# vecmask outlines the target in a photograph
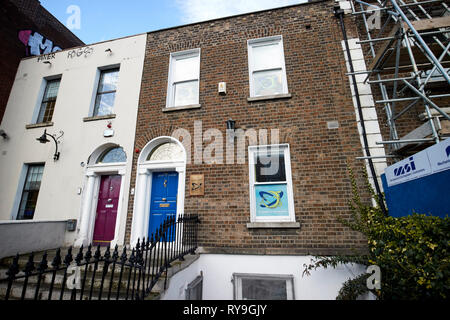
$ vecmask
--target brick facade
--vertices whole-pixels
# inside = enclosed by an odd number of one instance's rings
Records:
[[[82,45],[85,44],[44,8],[40,4],[38,0],[3,0],[0,6],[0,38],[2,39],[0,49],[0,122],[1,122],[20,60],[26,56],[26,49],[23,43],[18,38],[19,31],[24,30],[30,30],[39,32],[40,34],[49,39],[56,45],[63,49]]]
[[[154,137],[171,135],[176,128],[184,128],[193,134],[194,121],[202,121],[203,132],[211,128],[219,129],[225,138],[226,120],[231,118],[236,121],[236,128],[258,130],[276,128],[280,130],[280,143],[289,143],[291,160],[296,221],[301,223],[300,229],[248,229],[246,225],[250,220],[248,151],[245,164],[187,164],[186,181],[192,174],[205,174],[205,195],[193,197],[186,188],[185,213],[199,213],[201,221],[199,233],[200,245],[208,252],[270,254],[324,254],[347,253],[352,249],[364,249],[366,241],[363,237],[337,222],[338,217],[350,217],[348,202],[352,195],[347,163],[354,169],[361,185],[363,163],[354,158],[363,155],[340,41],[342,37],[338,21],[333,14],[333,1],[319,1],[156,31],[148,34],[137,122],[135,148],[141,150]],[[283,35],[285,61],[290,98],[249,102],[249,85],[247,40],[274,35]],[[169,58],[170,53],[193,48],[201,48],[199,100],[202,108],[169,112],[161,112],[166,104]],[[134,195],[129,198],[126,243],[130,236]],[[138,153],[134,153],[131,187],[135,186]],[[227,83],[227,95],[219,95],[216,85],[222,81]],[[328,129],[327,121],[339,121],[339,129]],[[203,141],[203,148],[211,142]]]

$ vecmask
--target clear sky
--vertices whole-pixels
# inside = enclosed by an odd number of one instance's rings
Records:
[[[83,41],[88,44],[175,26],[227,16],[277,7],[304,2],[306,0],[40,0],[41,4]],[[80,14],[77,20],[77,14],[78,8]],[[79,29],[76,25],[79,20]],[[72,6],[76,6],[75,11]]]

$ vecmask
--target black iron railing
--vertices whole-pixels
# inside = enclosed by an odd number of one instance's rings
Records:
[[[88,246],[87,249],[80,247],[74,258],[72,246],[63,257],[59,248],[49,266],[47,252],[36,263],[34,253],[29,254],[26,264],[21,267],[19,254],[14,258],[8,269],[4,278],[0,280],[0,298],[7,300],[11,299],[34,300],[141,300],[150,296],[154,287],[170,267],[171,263],[177,260],[184,260],[184,256],[190,253],[194,253],[197,247],[197,233],[199,220],[197,215],[183,215],[176,220],[173,217],[166,219],[149,239],[138,240],[136,246],[130,251],[124,247],[121,251],[116,245],[114,249]],[[163,284],[165,289],[167,281],[167,273]]]

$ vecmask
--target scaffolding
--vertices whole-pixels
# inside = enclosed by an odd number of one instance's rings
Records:
[[[389,129],[389,140],[375,142],[389,149],[387,157],[401,158],[419,151],[450,136],[450,42],[450,12],[448,4],[443,0],[428,0],[424,1],[408,0],[350,0],[352,15],[356,17],[360,36],[360,42],[368,64],[367,71],[352,73],[364,78],[365,82],[378,89],[375,104],[383,107],[386,114],[386,124]],[[416,113],[405,120],[406,115],[414,109]]]

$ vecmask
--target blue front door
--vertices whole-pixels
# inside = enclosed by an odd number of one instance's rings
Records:
[[[152,176],[150,212],[149,237],[156,231],[166,218],[176,216],[177,204],[178,180],[178,172],[154,172]]]

